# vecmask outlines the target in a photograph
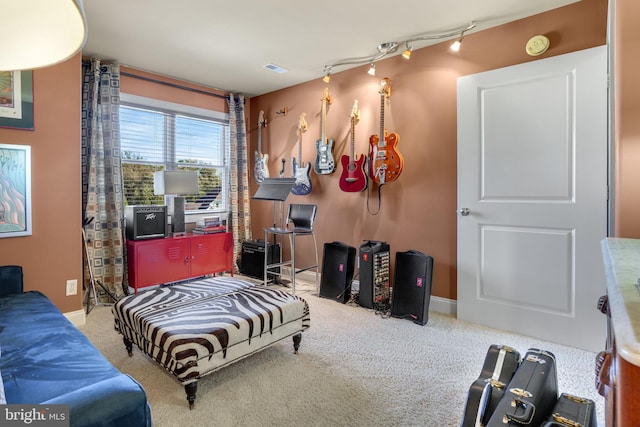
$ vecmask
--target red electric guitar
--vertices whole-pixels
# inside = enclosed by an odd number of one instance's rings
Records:
[[[380,130],[379,135],[372,135],[370,138],[371,149],[369,155],[369,176],[376,184],[383,185],[395,181],[400,175],[404,166],[404,161],[403,157],[396,149],[400,136],[396,133],[388,133],[384,126],[384,110],[385,100],[391,96],[391,88],[389,78],[384,78],[381,83],[380,94]]]
[[[354,154],[355,146],[355,126],[358,122],[360,118],[360,113],[358,109],[358,101],[355,99],[351,113],[351,136],[350,155],[341,155],[341,162],[343,169],[340,177],[339,184],[341,190],[347,192],[359,192],[364,191],[367,187],[368,181],[364,163],[365,157],[362,153],[357,161]]]

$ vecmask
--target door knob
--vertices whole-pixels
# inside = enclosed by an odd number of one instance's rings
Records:
[[[468,208],[463,208],[458,211],[462,216],[468,216],[470,213],[470,209]]]

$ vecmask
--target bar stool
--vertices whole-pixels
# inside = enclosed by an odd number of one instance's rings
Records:
[[[307,270],[315,269],[316,283],[316,287],[319,287],[318,274],[318,253],[317,244],[313,228],[317,211],[317,206],[312,204],[290,204],[285,223],[283,227],[275,227],[265,228],[264,284],[267,285],[269,276],[284,276],[283,271],[278,267],[290,266],[291,272],[291,281],[292,293],[295,294],[295,285],[296,275]],[[288,236],[290,242],[291,254],[290,259],[285,261],[280,256],[280,262],[270,264],[267,256],[268,252],[269,235],[278,236]],[[308,266],[303,268],[296,267],[296,238],[303,236],[312,236],[315,254],[315,265]]]

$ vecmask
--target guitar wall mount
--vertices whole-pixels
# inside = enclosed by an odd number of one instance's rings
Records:
[[[284,115],[282,116],[286,117],[288,113],[288,107],[285,106],[280,110],[276,112],[276,114],[280,115]]]

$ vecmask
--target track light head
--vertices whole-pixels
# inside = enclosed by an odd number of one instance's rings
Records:
[[[409,60],[412,53],[412,49],[408,42],[406,42],[405,45],[406,48],[402,55],[405,59]]]
[[[329,72],[322,78],[323,82],[328,84],[330,81],[330,74]]]
[[[368,70],[368,74],[372,76],[375,76],[376,72],[374,63],[372,61]]]
[[[454,41],[450,47],[451,50],[455,52],[457,52],[460,50],[461,46],[464,36],[465,31],[463,31],[460,33],[460,37],[458,40]],[[471,28],[475,27],[475,24],[471,24],[474,26]]]
[[[451,50],[455,52],[458,52],[460,49],[462,41],[462,38],[460,38],[452,43],[450,47]]]

